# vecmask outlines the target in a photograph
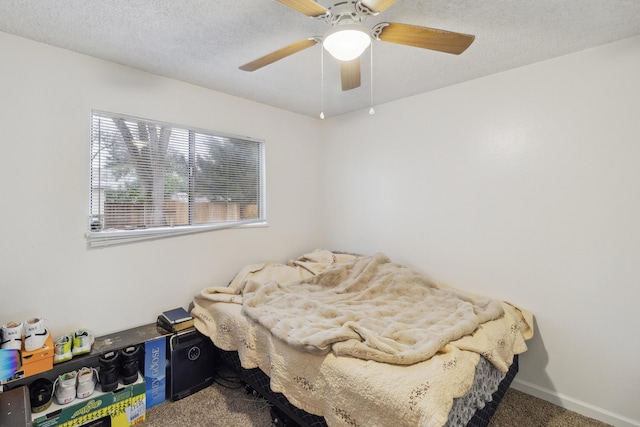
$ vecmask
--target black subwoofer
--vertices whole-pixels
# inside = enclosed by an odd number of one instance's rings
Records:
[[[203,389],[213,384],[216,371],[215,348],[211,340],[196,330],[190,330],[172,335],[168,341],[170,359],[167,370],[168,385],[167,390],[167,397],[172,400],[178,400]]]

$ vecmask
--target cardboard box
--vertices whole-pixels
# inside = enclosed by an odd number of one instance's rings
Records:
[[[145,353],[144,374],[146,385],[146,407],[147,409],[164,401],[166,394],[166,337],[162,336],[145,342]]]
[[[120,384],[113,392],[102,392],[99,385],[91,396],[83,399],[77,399],[66,405],[59,405],[54,401],[48,409],[40,413],[32,414],[32,421],[33,427],[74,427],[88,425],[100,425],[100,419],[108,420],[104,424],[113,427],[128,427],[142,423],[146,417],[146,405],[145,401],[146,385],[143,377],[141,374],[135,383],[125,386]]]
[[[31,376],[52,369],[53,367],[54,347],[52,338],[50,335],[45,342],[44,346],[37,350],[33,351],[22,351],[22,366],[21,370],[17,372],[14,378],[21,378]]]
[[[132,389],[132,395],[126,407],[125,406],[126,419],[129,424],[127,426],[132,426],[140,424],[146,419],[146,394],[145,390],[146,386],[144,380],[142,387]],[[116,426],[112,422],[112,427]]]

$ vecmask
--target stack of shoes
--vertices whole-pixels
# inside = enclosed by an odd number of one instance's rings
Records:
[[[71,402],[76,398],[85,398],[92,395],[98,380],[97,375],[97,370],[94,368],[84,367],[79,370],[65,373],[59,376],[54,383],[53,387],[56,400],[59,405],[65,405]]]
[[[5,349],[16,349],[20,350],[24,348],[25,351],[34,351],[43,347],[46,341],[49,336],[49,332],[45,326],[43,318],[32,318],[24,322],[10,322],[2,326],[0,336],[0,348]]]
[[[56,364],[70,360],[76,356],[89,353],[94,342],[94,338],[92,334],[85,330],[80,330],[71,335],[63,335],[56,340],[54,346],[54,359],[53,363]]]
[[[139,361],[142,351],[140,346],[130,346],[118,351],[110,351],[101,355],[99,360],[100,380],[103,392],[110,392],[116,389],[121,378],[123,385],[133,384],[138,379],[139,369]]]

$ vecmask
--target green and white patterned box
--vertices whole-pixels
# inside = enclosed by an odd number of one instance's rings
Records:
[[[32,414],[33,427],[78,427],[103,418],[109,418],[111,427],[128,427],[141,423],[146,418],[146,384],[144,379],[140,374],[138,380],[134,383],[126,386],[120,385],[112,392],[104,392],[97,390],[89,397],[82,399],[77,399],[67,405],[58,405],[54,403],[44,412]]]

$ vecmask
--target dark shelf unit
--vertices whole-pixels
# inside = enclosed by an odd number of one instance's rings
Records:
[[[18,379],[8,381],[5,386],[10,389],[16,388],[22,385],[29,385],[38,378],[46,378],[53,381],[61,374],[72,371],[76,371],[83,367],[97,367],[99,363],[99,358],[101,354],[110,351],[119,350],[130,346],[143,344],[148,341],[159,337],[172,335],[173,333],[157,326],[155,322],[102,336],[96,337],[90,353],[73,357],[71,360],[53,365],[52,369],[38,374]]]

